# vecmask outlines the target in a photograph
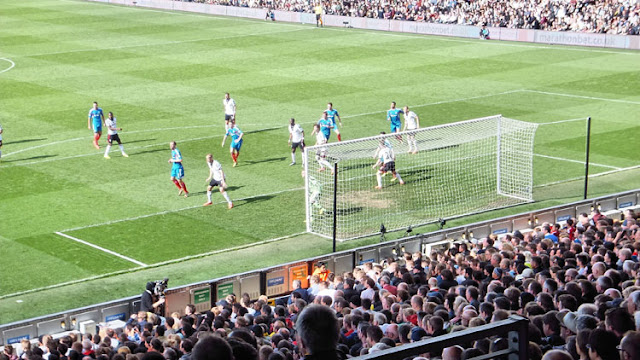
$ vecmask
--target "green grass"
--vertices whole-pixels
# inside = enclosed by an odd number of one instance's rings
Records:
[[[640,130],[640,52],[541,46],[329,28],[148,10],[83,2],[44,0],[1,2],[0,59],[0,122],[4,128],[0,182],[0,324],[139,293],[147,280],[170,276],[172,286],[258,268],[330,252],[331,242],[314,236],[304,235],[233,251],[222,250],[304,232],[304,191],[299,167],[289,167],[286,124],[292,115],[308,131],[330,100],[344,118],[343,137],[349,139],[373,135],[388,129],[384,114],[391,100],[411,106],[426,126],[497,114],[538,124],[592,116],[592,175],[639,165],[636,148]],[[451,225],[564,203],[582,197],[581,181],[567,181],[583,175],[585,121],[540,126],[536,137],[535,154],[560,158],[534,157],[534,203],[454,221]],[[108,161],[91,144],[91,133],[86,128],[86,115],[93,101],[116,114],[129,159],[121,158],[116,150]],[[221,100],[226,91],[238,102],[238,124],[247,133],[239,167],[232,169],[227,147],[220,147],[223,131]],[[218,192],[214,196],[217,205],[202,209],[207,171],[203,156],[210,152],[223,163],[237,208],[227,211]],[[638,168],[592,178],[589,195],[596,196],[637,187]],[[186,199],[177,197],[174,185],[169,181],[168,142],[175,139],[185,159],[186,182],[193,195]],[[61,232],[152,265],[190,256],[194,259],[125,272],[137,265],[55,234]],[[98,279],[20,295],[15,293],[92,277]],[[339,244],[344,249],[378,241],[376,237]]]

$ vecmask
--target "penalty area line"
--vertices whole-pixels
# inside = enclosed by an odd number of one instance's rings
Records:
[[[225,252],[243,250],[256,246],[263,245],[287,239],[305,234],[308,232],[300,232],[272,239],[262,240],[257,242],[236,246],[231,248],[221,249],[199,254],[186,256],[181,258],[169,260],[148,265],[145,267],[136,267],[129,269],[116,271],[79,279],[27,290],[8,294],[0,296],[0,300],[13,297],[26,295],[32,293],[54,289],[101,279],[109,277],[134,273],[141,270],[146,270],[181,262],[215,255]]]
[[[142,219],[157,216],[175,213],[203,207],[202,205],[195,205],[177,209],[161,211],[159,212],[132,217],[108,221],[101,223],[87,225],[63,230],[60,232],[61,236],[68,236],[66,235],[62,235],[63,232],[70,232],[90,228],[97,227]],[[305,187],[299,187],[268,193],[260,194],[242,198],[232,199],[235,202],[248,200],[280,194],[295,191],[303,190]],[[213,204],[219,204],[226,203],[226,201],[218,201]]]
[[[58,235],[85,245],[89,246],[93,248],[109,254],[120,258],[133,263],[142,267],[147,267],[148,265],[132,258],[126,256],[110,250],[96,245],[80,239],[66,234],[62,232],[54,232]]]

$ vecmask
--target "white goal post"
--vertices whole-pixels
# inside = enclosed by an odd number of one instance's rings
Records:
[[[334,229],[334,206],[336,240],[346,240],[380,233],[381,224],[389,231],[436,222],[440,219],[448,219],[533,201],[533,145],[537,124],[511,119],[497,115],[399,133],[382,135],[304,148],[304,164],[307,231],[331,239]],[[392,172],[383,173],[379,168],[372,168],[378,159],[378,151],[385,148],[391,149],[398,177]],[[382,189],[376,189],[379,179]]]

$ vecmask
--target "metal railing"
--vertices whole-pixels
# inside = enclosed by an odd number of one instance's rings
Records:
[[[456,345],[465,344],[471,345],[473,341],[498,335],[502,336],[506,335],[508,340],[508,348],[500,351],[473,358],[475,360],[493,359],[508,355],[510,360],[528,360],[528,328],[529,320],[521,316],[513,315],[506,319],[476,327],[466,329],[404,345],[399,347],[379,351],[355,358],[361,360],[401,360],[411,356],[415,356],[420,354],[429,353],[433,356],[437,356],[444,348]]]

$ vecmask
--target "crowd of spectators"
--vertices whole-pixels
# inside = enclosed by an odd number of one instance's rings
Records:
[[[512,28],[616,34],[640,35],[640,1],[636,0],[471,0],[467,1],[447,0],[330,0],[321,2],[325,14],[359,17],[453,24]],[[197,0],[214,4],[313,13],[316,2],[309,0]]]
[[[25,340],[19,352],[7,347],[0,360],[211,360],[345,359],[499,321],[517,313],[529,320],[528,340],[529,358],[534,360],[569,359],[640,359],[640,285],[638,255],[640,248],[639,219],[632,210],[625,211],[623,220],[612,220],[595,210],[591,215],[583,214],[562,224],[542,224],[533,230],[459,243],[452,248],[427,254],[409,253],[377,263],[367,263],[346,273],[332,273],[321,262],[310,277],[307,289],[297,279],[293,284],[295,291],[270,305],[265,297],[252,301],[246,293],[239,297],[230,295],[208,311],[198,313],[193,305],[188,305],[182,313],[168,314],[164,317],[142,311],[131,318],[123,328],[106,328],[96,335],[70,335],[54,341],[50,336],[41,337],[37,347]],[[499,351],[508,348],[507,338],[496,336],[419,355],[413,358],[458,360]]]

